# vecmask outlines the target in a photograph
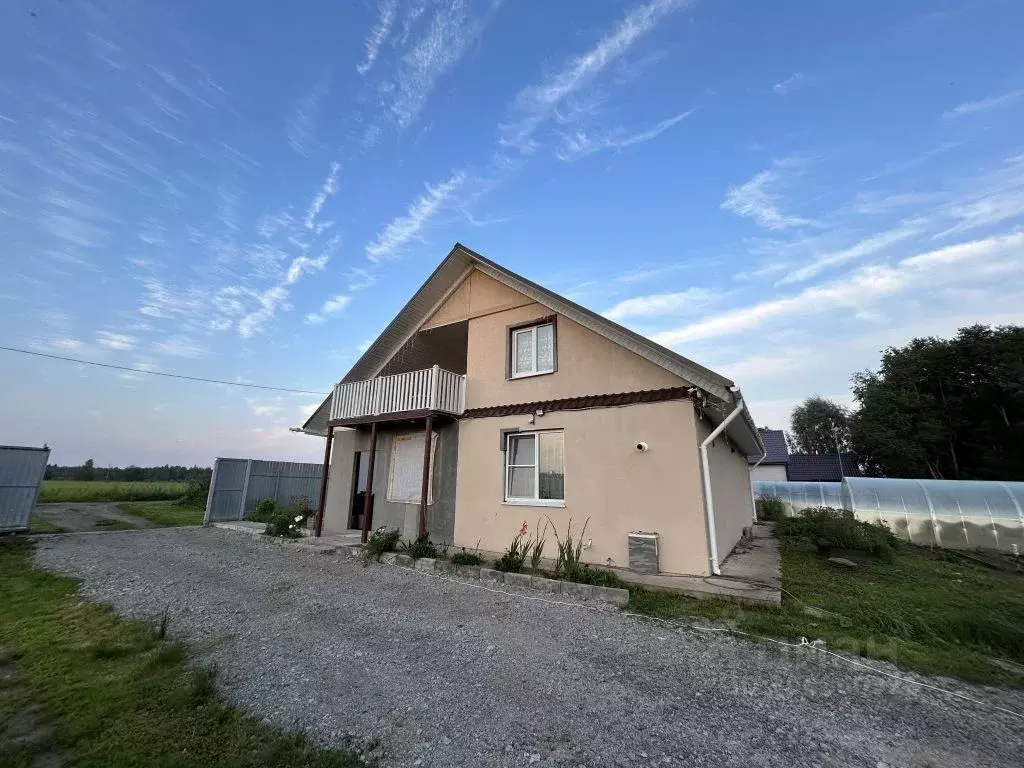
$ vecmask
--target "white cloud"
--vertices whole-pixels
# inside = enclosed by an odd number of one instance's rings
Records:
[[[558,106],[622,58],[635,43],[654,30],[669,13],[687,4],[690,0],[653,0],[634,9],[590,50],[567,61],[562,67],[539,84],[525,88],[516,97],[513,110],[514,116],[511,122],[501,126],[500,144],[525,153],[533,151],[538,146],[533,136]]]
[[[319,116],[321,102],[328,90],[327,81],[322,78],[314,87],[297,102],[293,113],[286,126],[286,133],[289,144],[294,151],[303,156],[307,156],[316,142],[314,134]]]
[[[1024,232],[963,243],[903,259],[895,267],[871,266],[863,268],[832,282],[808,288],[796,295],[728,311],[708,319],[654,335],[654,340],[666,346],[736,334],[757,328],[772,320],[788,317],[803,317],[845,309],[862,310],[874,301],[899,294],[912,288],[923,290],[927,286],[933,289],[938,285],[960,285],[972,278],[976,279],[1004,271],[1024,268]],[[976,265],[969,275],[962,268],[950,270],[942,269],[951,265],[962,266],[967,261]],[[1015,257],[1006,262],[995,261],[996,257],[1011,254]]]
[[[317,229],[317,234],[319,234],[317,227],[317,219],[328,198],[338,191],[338,176],[341,165],[337,162],[331,162],[330,171],[321,188],[314,197],[304,219],[304,224],[307,230]]]
[[[305,323],[312,325],[318,325],[324,323],[331,316],[339,313],[351,302],[351,298],[346,295],[338,295],[326,300],[317,313],[310,313],[305,316]]]
[[[198,357],[207,353],[209,350],[197,341],[187,336],[178,334],[155,343],[152,348],[156,353],[167,355],[191,358]]]
[[[630,318],[649,318],[675,314],[705,304],[713,298],[714,294],[706,289],[694,287],[678,293],[663,293],[631,298],[620,302],[602,314],[613,321],[620,321]]]
[[[630,134],[621,129],[599,136],[590,136],[583,130],[579,130],[572,134],[562,134],[563,146],[555,153],[558,158],[568,163],[602,150],[618,150],[652,140],[695,112],[695,108],[659,122],[647,130]]]
[[[322,271],[328,262],[330,257],[328,253],[324,253],[319,256],[314,258],[303,256],[296,257],[291,263],[287,271],[285,278],[285,284],[290,285],[298,281],[306,272]]]
[[[779,378],[791,375],[795,370],[805,367],[807,363],[806,358],[798,358],[788,355],[770,355],[756,354],[732,363],[720,366],[720,372],[737,382],[747,379],[764,379]]]
[[[433,218],[457,192],[466,180],[466,174],[460,171],[452,175],[449,179],[434,186],[426,185],[426,192],[410,205],[406,214],[391,221],[378,235],[374,241],[366,246],[366,254],[370,261],[376,263],[396,256],[403,246],[416,239]]]
[[[997,96],[975,101],[963,103],[944,113],[943,118],[950,119],[971,115],[1004,106],[1024,96],[1024,90],[1016,90]]]
[[[802,72],[796,72],[781,81],[774,84],[770,90],[777,95],[784,96],[809,85],[809,79]]]
[[[388,36],[394,23],[397,12],[397,0],[382,0],[379,6],[377,20],[367,37],[365,42],[366,48],[365,58],[357,67],[358,74],[364,75],[371,69],[378,56],[382,44]]]
[[[257,309],[245,315],[238,323],[237,328],[239,335],[245,338],[250,338],[256,333],[262,331],[268,322],[273,319],[278,308],[287,306],[288,292],[283,286],[275,286],[256,294],[258,305]]]
[[[726,198],[720,207],[738,215],[754,219],[759,225],[770,230],[777,230],[810,225],[815,223],[808,219],[783,213],[781,209],[781,197],[778,188],[784,185],[786,180],[781,171],[795,167],[800,163],[792,159],[776,160],[772,169],[762,171],[742,185],[729,189]]]
[[[97,343],[108,348],[118,350],[129,350],[135,347],[136,341],[135,337],[123,334],[105,331],[101,331],[97,333]]]
[[[884,251],[891,246],[919,235],[925,231],[926,219],[917,219],[901,223],[898,227],[870,236],[847,248],[822,255],[805,265],[786,274],[777,284],[786,284],[804,281],[831,267]]]
[[[351,292],[362,290],[373,286],[377,281],[377,275],[367,269],[356,267],[350,269],[346,277],[349,282],[348,289]]]

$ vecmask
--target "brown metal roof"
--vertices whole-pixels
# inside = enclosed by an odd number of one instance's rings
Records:
[[[642,403],[658,402],[677,399],[689,398],[691,389],[686,387],[672,388],[586,396],[525,403],[491,406],[465,410],[461,418],[481,418],[514,415],[531,414],[538,411],[547,412],[611,407]]]

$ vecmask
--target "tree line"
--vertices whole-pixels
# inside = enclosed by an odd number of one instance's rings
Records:
[[[77,466],[48,465],[44,477],[53,480],[67,480],[90,481],[95,480],[129,482],[147,481],[152,482],[183,482],[196,481],[209,484],[212,472],[211,468],[195,466],[168,465],[149,467],[140,467],[132,465],[123,468],[117,467],[96,467],[94,460],[90,458],[84,464]]]
[[[917,338],[903,346],[884,349],[879,370],[856,373],[852,376],[853,410],[818,396],[810,397],[793,411],[789,439],[793,451],[812,453],[856,452],[863,471],[870,476],[913,478],[1024,481],[1024,326],[974,326],[961,328],[953,339]]]

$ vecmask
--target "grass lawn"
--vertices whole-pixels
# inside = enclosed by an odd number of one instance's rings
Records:
[[[38,502],[100,502],[173,500],[179,498],[186,492],[186,482],[139,482],[44,480]]]
[[[62,755],[71,764],[86,766],[192,766],[353,768],[362,764],[348,750],[325,750],[312,746],[302,736],[286,734],[226,705],[216,696],[213,671],[188,668],[184,646],[161,639],[156,625],[118,619],[109,608],[80,601],[75,594],[76,580],[30,568],[31,543],[25,539],[0,541],[0,680],[0,765],[25,768]],[[35,737],[19,743],[3,731],[8,725],[19,722],[23,731],[27,720]]]
[[[29,523],[28,534],[64,533],[64,529],[42,518],[37,515],[33,515],[30,519]]]
[[[204,517],[204,507],[184,506],[176,504],[168,504],[133,502],[117,504],[118,511],[147,519],[162,527],[201,525]]]
[[[721,600],[701,601],[648,589],[631,589],[630,610],[664,618],[685,620],[695,616],[725,621],[741,631],[785,639],[824,639],[831,650],[842,650],[897,663],[928,674],[953,676],[974,682],[1024,684],[1024,677],[1016,676],[991,663],[992,656],[1024,664],[1024,578],[971,564],[951,553],[904,546],[891,562],[871,561],[849,570],[828,566],[819,554],[782,539],[782,586],[796,598],[784,594],[781,609],[749,607]],[[823,616],[809,615],[804,604],[831,612]]]

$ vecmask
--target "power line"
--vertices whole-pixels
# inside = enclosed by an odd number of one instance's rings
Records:
[[[325,396],[327,393],[307,390],[262,385],[191,376],[155,371],[151,371],[105,363],[49,354],[23,349],[4,346],[0,346],[0,350],[51,359],[142,374],[160,376],[185,380],[274,391]]]

